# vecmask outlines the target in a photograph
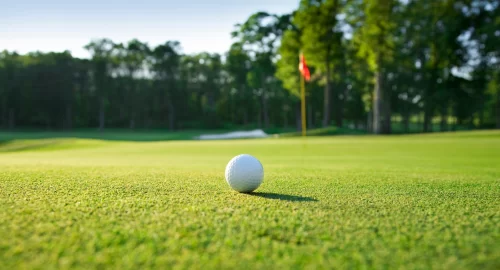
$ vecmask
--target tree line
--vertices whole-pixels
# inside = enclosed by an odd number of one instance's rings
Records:
[[[289,14],[273,14],[258,12],[236,26],[231,34],[234,42],[225,54],[209,53],[183,54],[179,41],[168,41],[155,47],[136,39],[123,43],[118,43],[106,38],[93,40],[84,47],[92,55],[90,59],[74,58],[70,52],[35,52],[22,55],[15,52],[4,51],[0,53],[0,125],[1,129],[30,128],[64,129],[81,128],[166,128],[171,129],[258,127],[263,128],[300,127],[300,92],[299,53],[304,54],[311,72],[311,79],[307,84],[307,123],[310,128],[333,126],[364,129],[374,133],[408,132],[417,124],[417,131],[451,130],[459,126],[474,128],[500,128],[500,10],[498,1],[478,0],[441,0],[437,1],[395,0],[302,0],[297,10]]]

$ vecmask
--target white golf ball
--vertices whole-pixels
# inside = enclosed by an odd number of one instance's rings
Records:
[[[231,159],[227,165],[225,171],[225,177],[227,182],[231,188],[239,192],[245,193],[254,191],[256,189],[260,186],[263,180],[264,174],[263,167],[259,160],[252,156],[247,154],[241,154]]]

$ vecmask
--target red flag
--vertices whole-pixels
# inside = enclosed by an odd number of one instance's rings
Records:
[[[300,57],[299,70],[306,81],[309,81],[310,79],[310,72],[307,66],[305,58],[303,54],[301,52]]]

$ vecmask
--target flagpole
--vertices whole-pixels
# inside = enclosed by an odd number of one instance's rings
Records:
[[[306,136],[306,109],[305,90],[305,83],[304,76],[300,76],[301,80],[301,115],[302,131],[302,135],[303,137]]]

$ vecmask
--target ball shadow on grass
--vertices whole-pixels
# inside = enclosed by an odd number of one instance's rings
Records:
[[[306,202],[317,202],[318,200],[314,198],[310,197],[301,196],[293,195],[282,194],[266,192],[253,192],[249,193],[244,193],[250,196],[262,197],[262,198],[279,200],[290,201],[299,202],[297,201]]]

